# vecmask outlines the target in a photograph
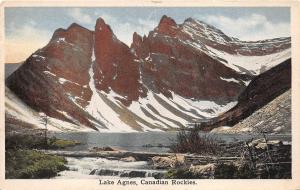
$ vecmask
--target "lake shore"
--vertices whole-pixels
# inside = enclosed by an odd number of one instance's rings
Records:
[[[49,146],[46,150],[42,142],[31,142],[35,146],[29,146],[28,139],[37,139],[36,136],[43,137],[43,130],[26,130],[26,132],[20,133],[20,131],[16,132],[8,131],[6,138],[7,142],[12,141],[12,137],[21,134],[17,142],[22,144],[19,150],[26,150],[37,151],[42,155],[57,157],[64,159],[59,161],[66,167],[59,170],[55,169],[55,174],[45,177],[66,178],[81,178],[122,177],[130,178],[135,177],[168,178],[194,178],[198,179],[207,178],[249,178],[266,177],[265,173],[255,177],[253,173],[239,176],[241,172],[240,168],[245,161],[249,165],[253,164],[250,157],[245,142],[252,147],[253,151],[262,154],[266,152],[266,147],[275,148],[275,153],[282,151],[286,153],[285,158],[280,158],[281,163],[284,159],[289,161],[291,147],[289,142],[286,138],[275,141],[279,136],[271,136],[267,143],[263,139],[255,141],[253,138],[250,143],[249,138],[242,139],[235,135],[230,138],[226,138],[220,139],[219,145],[225,151],[220,151],[216,154],[207,155],[194,153],[171,153],[169,148],[174,141],[170,141],[170,137],[176,137],[176,133],[144,133],[124,134],[70,133],[57,133],[49,135],[49,139],[52,139],[52,143],[49,142]],[[275,178],[289,178],[290,162],[285,164],[284,169],[286,174],[283,176],[269,176]],[[131,140],[134,143],[140,142],[134,146],[130,146],[119,139]],[[151,140],[153,134],[169,141],[159,141]],[[257,158],[257,170],[263,168],[258,165],[265,162],[259,163],[259,158]],[[44,177],[32,175],[32,178],[42,178]],[[24,138],[24,134],[30,136],[33,138]],[[222,174],[228,170],[232,172],[229,174]],[[124,144],[123,148],[115,142]],[[279,164],[273,161],[267,164]],[[13,165],[7,165],[7,168],[14,167]],[[242,158],[243,152],[247,159]],[[18,168],[18,162],[14,165]],[[277,159],[278,154],[273,157]],[[7,145],[11,147],[12,143]],[[221,171],[222,175],[217,173]],[[102,139],[99,143],[98,139]],[[217,175],[213,175],[216,171]],[[83,166],[87,168],[81,168]]]

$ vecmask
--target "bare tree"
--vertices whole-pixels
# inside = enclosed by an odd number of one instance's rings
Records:
[[[41,122],[45,127],[44,134],[44,138],[45,142],[44,140],[45,146],[46,149],[48,144],[47,141],[47,131],[48,117],[45,113],[41,112],[39,114],[41,118]]]

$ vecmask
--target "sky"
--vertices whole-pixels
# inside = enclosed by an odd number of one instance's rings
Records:
[[[175,7],[171,8],[165,7],[107,7],[89,8],[67,7],[69,8],[57,7],[10,7],[5,9],[5,59],[6,63],[15,63],[23,61],[35,51],[48,43],[54,31],[58,28],[66,28],[71,24],[75,22],[93,31],[97,18],[102,17],[111,27],[118,38],[129,46],[132,41],[132,35],[135,31],[141,35],[146,35],[158,25],[160,18],[164,15],[170,16],[179,24],[189,17],[203,21],[220,29],[229,36],[235,37],[244,40],[255,40],[268,39],[278,37],[285,37],[290,36],[290,9],[286,7],[261,7],[257,8],[229,7],[183,7],[185,8]]]

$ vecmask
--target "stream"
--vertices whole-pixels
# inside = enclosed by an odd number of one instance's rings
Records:
[[[73,147],[69,147],[64,150],[69,151],[86,151],[95,147],[109,147],[121,150],[135,152],[142,152],[165,153],[169,151],[169,147],[174,143],[178,132],[156,132],[134,133],[105,133],[91,132],[61,133],[56,133],[52,132],[49,136],[54,136],[61,139],[74,140],[81,142],[82,144]],[[60,172],[56,178],[70,179],[89,178],[121,178],[119,177],[136,178],[153,177],[161,175],[167,171],[165,170],[155,170],[145,161],[141,161],[127,162],[114,159],[83,157],[84,158],[72,157],[66,157],[68,162],[67,165],[71,170]],[[260,136],[246,135],[215,134],[214,137],[227,143],[254,138],[261,138]],[[291,141],[291,135],[269,135],[268,139],[279,139],[285,141]],[[199,135],[211,135],[213,134],[202,133]]]

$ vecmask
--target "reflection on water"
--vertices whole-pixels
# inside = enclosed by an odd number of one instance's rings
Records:
[[[55,136],[59,138],[71,140],[75,140],[80,142],[83,144],[65,149],[74,151],[90,149],[94,147],[103,147],[107,146],[123,150],[134,151],[154,152],[156,153],[165,152],[169,152],[169,146],[174,143],[176,138],[177,132],[156,132],[134,133],[109,133],[87,132],[78,132],[74,133],[52,133],[51,136]],[[239,140],[245,140],[253,138],[261,138],[261,136],[245,135],[216,134],[213,135],[218,139],[227,142],[231,142]],[[270,139],[276,138],[278,139],[290,141],[292,136],[286,135],[272,135],[267,137]],[[211,135],[213,134],[201,133],[201,135]]]

